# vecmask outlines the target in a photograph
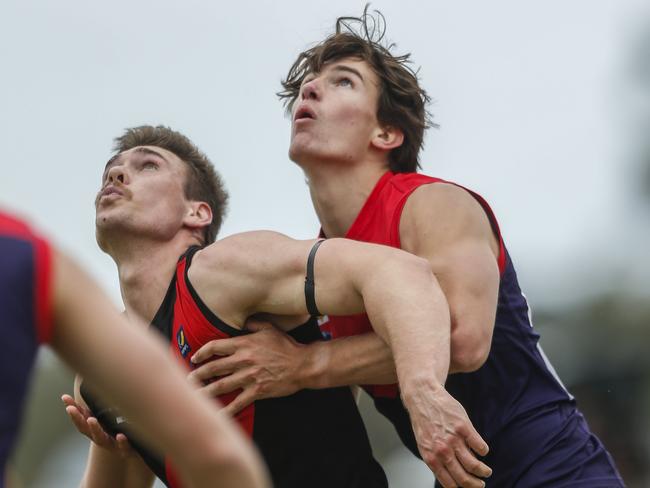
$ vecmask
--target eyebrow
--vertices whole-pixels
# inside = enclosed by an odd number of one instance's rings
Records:
[[[336,65],[332,67],[332,70],[337,71],[342,71],[351,73],[355,75],[363,82],[365,82],[365,81],[363,77],[359,71],[354,68],[351,67],[346,65]]]
[[[139,153],[158,156],[166,162],[169,162],[165,156],[160,152],[149,148],[143,147],[136,147],[133,152],[135,153]],[[104,169],[104,173],[121,157],[123,153],[118,153],[111,157],[107,162]]]
[[[340,71],[347,72],[351,73],[355,75],[365,84],[365,80],[359,71],[349,66],[341,64],[332,66],[332,71]],[[313,71],[306,74],[301,84],[302,86],[307,82],[312,80],[310,79],[306,79],[310,76],[315,76],[319,73],[314,73]]]

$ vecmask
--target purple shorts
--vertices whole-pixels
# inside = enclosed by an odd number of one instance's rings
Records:
[[[567,403],[543,408],[514,420],[490,441],[490,453],[483,459],[493,470],[493,475],[485,481],[487,488],[624,488],[624,483],[618,472],[610,455],[600,441],[590,430],[584,418],[572,403]]]

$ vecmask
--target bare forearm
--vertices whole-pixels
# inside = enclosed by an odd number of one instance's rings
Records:
[[[309,355],[308,366],[305,370],[302,383],[304,387],[313,389],[352,385],[377,384],[391,384],[397,382],[395,364],[390,349],[383,340],[375,332],[311,344],[305,348],[305,353]]]
[[[426,261],[406,263],[410,268],[405,273],[404,262],[385,266],[370,279],[364,287],[364,297],[369,317],[374,329],[389,345],[395,360],[397,375],[403,391],[413,388],[423,380],[443,386],[448,373],[450,357],[450,317],[447,301],[435,278],[430,272]],[[394,293],[383,285],[389,277],[396,284],[402,283],[397,288],[401,293]]]
[[[223,474],[229,483],[223,482],[223,487],[252,488],[268,486],[266,475],[258,456],[235,425],[222,413],[216,412],[213,404],[191,389],[179,367],[169,359],[164,345],[142,328],[127,324],[88,277],[64,257],[60,257],[56,271],[55,315],[56,325],[52,345],[75,369],[82,372],[87,380],[96,385],[103,398],[113,401],[133,423],[134,432],[149,446],[170,456],[177,464],[177,469],[188,486],[193,488],[213,486],[214,480]],[[183,411],[187,419],[181,424],[168,421],[176,416]],[[84,300],[76,300],[82,289]]]
[[[222,487],[267,487],[266,475],[256,454],[246,442],[238,428],[228,420],[223,413],[215,411],[214,406],[190,390],[181,374],[158,348],[149,347],[144,340],[136,351],[125,346],[122,350],[125,356],[120,364],[115,364],[110,371],[122,381],[117,386],[113,377],[104,376],[106,371],[100,372],[87,368],[88,378],[92,379],[123,406],[123,410],[134,423],[134,429],[139,436],[175,461],[174,465],[186,486],[194,488],[213,486],[214,480],[219,479]],[[127,375],[126,371],[149,371],[146,384]],[[167,421],[178,412],[184,412],[187,416],[181,427]],[[147,405],[157,405],[157,409],[146,408],[138,399],[132,401],[127,397],[134,391],[138,391],[138,398],[147,398]],[[95,351],[94,358],[98,365],[107,364],[99,351]],[[136,483],[139,477],[129,473],[127,480]],[[174,387],[176,395],[168,396],[170,382]],[[91,485],[87,488],[103,488],[104,485]],[[101,344],[109,344],[110,340],[106,338]],[[115,484],[110,486],[131,486],[133,485]],[[134,484],[134,488],[148,485]]]
[[[112,488],[118,486],[126,488],[147,488],[152,486],[153,482],[153,475],[140,458],[134,456],[128,459],[124,459],[119,456],[91,443],[86,469],[79,488]]]

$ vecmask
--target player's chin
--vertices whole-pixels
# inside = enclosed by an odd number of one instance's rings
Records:
[[[114,212],[103,211],[103,212],[98,211],[96,214],[95,223],[96,238],[98,242],[105,242],[116,229],[123,226],[122,219]]]
[[[302,134],[296,134],[292,140],[289,149],[289,158],[298,165],[305,163],[312,159],[317,158],[319,155],[313,143]]]
[[[95,224],[97,229],[105,228],[114,225],[115,220],[115,216],[110,212],[104,209],[97,209],[95,219]]]

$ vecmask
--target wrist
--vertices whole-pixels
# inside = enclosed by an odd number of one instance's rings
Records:
[[[444,385],[446,381],[449,369],[449,363],[428,358],[422,358],[418,361],[414,361],[410,356],[408,361],[395,359],[396,371],[399,383],[402,390],[416,391],[421,388],[432,389],[444,389]]]
[[[445,391],[444,385],[433,375],[417,374],[403,381],[400,379],[400,392],[404,405],[408,408],[413,401],[418,402],[421,397],[431,395],[436,395]]]
[[[298,372],[298,381],[300,389],[319,389],[327,387],[327,374],[328,354],[327,343],[320,341],[302,346],[302,352],[303,357],[302,366]]]

